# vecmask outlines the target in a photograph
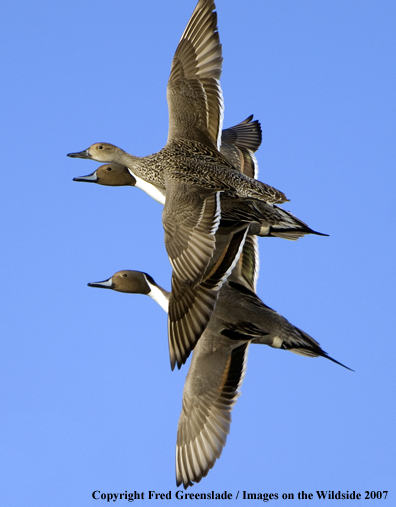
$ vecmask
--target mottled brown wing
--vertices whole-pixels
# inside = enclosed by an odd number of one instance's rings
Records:
[[[217,29],[217,15],[214,11],[215,5],[212,0],[200,0],[197,5],[181,38],[174,56],[167,88],[167,96],[169,112],[169,122],[168,143],[174,140],[186,139],[200,142],[216,150],[219,148],[224,106],[221,87],[219,82],[222,66],[222,50]]]

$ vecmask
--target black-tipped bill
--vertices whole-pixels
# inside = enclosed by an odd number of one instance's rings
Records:
[[[87,149],[80,152],[70,153],[66,155],[69,157],[74,158],[91,159],[91,155],[89,153],[89,149]]]
[[[86,284],[90,287],[95,287],[100,288],[111,289],[114,287],[112,279],[112,277],[107,280],[100,282],[95,282]]]
[[[73,178],[73,181],[84,182],[90,182],[97,183],[99,180],[96,171],[89,175]]]

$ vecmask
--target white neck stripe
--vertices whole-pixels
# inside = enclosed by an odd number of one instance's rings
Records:
[[[138,175],[134,174],[132,170],[128,168],[130,173],[136,180],[135,188],[136,187],[141,189],[156,201],[163,205],[165,204],[165,189],[163,191],[154,185],[142,179]]]
[[[150,291],[148,295],[161,306],[166,313],[168,313],[169,301],[169,297],[168,297],[156,286],[151,284],[146,278],[147,283],[150,289]]]

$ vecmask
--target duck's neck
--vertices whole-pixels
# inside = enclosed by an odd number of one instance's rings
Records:
[[[141,189],[156,201],[163,205],[165,204],[165,183],[162,172],[155,162],[155,156],[141,157],[132,156],[119,148],[117,155],[117,163],[126,166],[136,181],[134,186]]]
[[[116,150],[116,154],[115,156],[116,160],[112,161],[122,165],[123,165],[131,169],[135,167],[139,167],[140,165],[139,160],[140,162],[141,158],[132,155],[119,148]]]

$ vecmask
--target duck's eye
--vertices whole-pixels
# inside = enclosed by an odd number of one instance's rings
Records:
[[[107,167],[107,171],[111,171],[113,169],[111,167]]]
[[[103,149],[103,147],[104,146],[100,145],[99,144],[98,149],[102,150],[100,149]]]
[[[121,276],[126,277],[127,277],[127,273],[126,275],[125,273]]]

